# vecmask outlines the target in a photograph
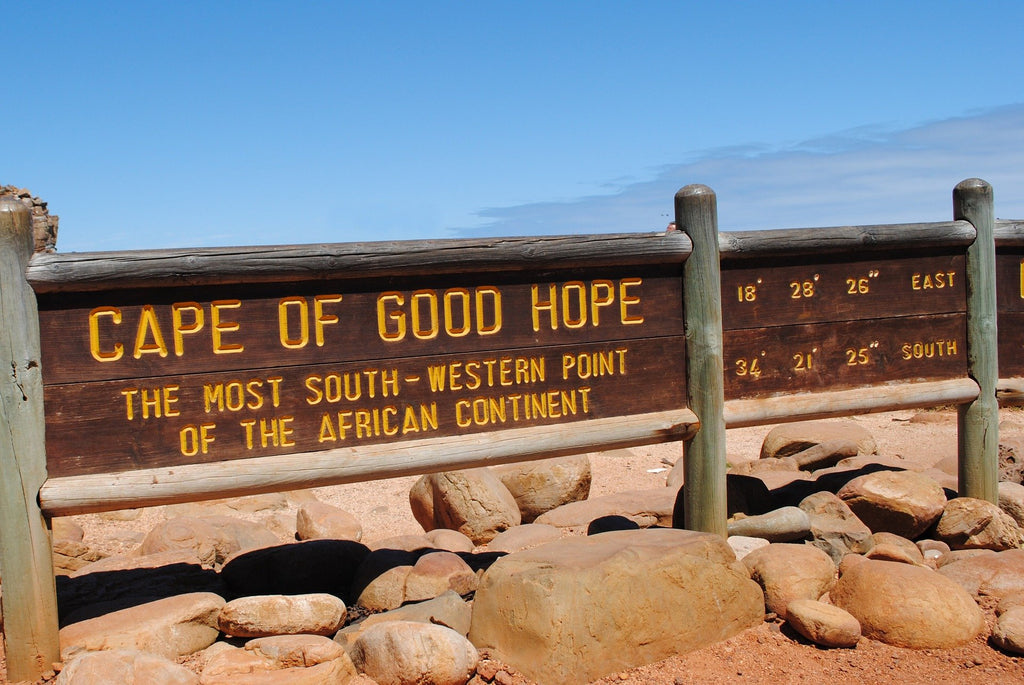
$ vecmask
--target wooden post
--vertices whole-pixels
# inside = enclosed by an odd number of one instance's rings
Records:
[[[994,223],[994,204],[992,186],[980,179],[968,179],[958,184],[953,193],[954,219],[967,221],[973,225],[978,235],[966,254],[967,302],[967,349],[968,373],[980,386],[978,399],[958,406],[958,447],[959,495],[998,502],[998,401],[995,393],[998,380]]]
[[[46,478],[43,402],[37,310],[35,296],[25,279],[25,268],[33,250],[33,236],[30,210],[14,198],[0,198],[0,362],[4,370],[0,375],[0,547],[0,572],[3,590],[2,605],[8,678],[12,681],[37,680],[60,659],[56,597],[49,522],[40,511],[37,494]]]
[[[675,195],[676,226],[691,238],[692,252],[684,264],[683,292],[687,368],[687,391],[689,407],[699,419],[700,427],[696,434],[684,443],[684,485],[674,513],[674,525],[678,526],[681,508],[683,528],[727,536],[726,457],[724,410],[723,335],[716,195],[705,185],[688,185]]]

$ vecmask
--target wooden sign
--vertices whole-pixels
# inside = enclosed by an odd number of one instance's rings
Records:
[[[45,391],[48,468],[51,477],[120,471],[314,451],[638,414],[686,406],[679,264],[596,269],[383,278],[289,283],[44,294],[39,297]]]
[[[910,255],[898,252],[867,259],[791,259],[771,266],[746,260],[723,262],[722,293],[724,327],[725,389],[727,399],[735,399],[856,387],[888,382],[956,378],[966,376],[966,284],[963,254]]]
[[[996,276],[998,320],[998,342],[999,371],[1001,378],[1014,378],[1024,377],[1024,249],[1018,246],[999,250],[996,260],[997,276]]]

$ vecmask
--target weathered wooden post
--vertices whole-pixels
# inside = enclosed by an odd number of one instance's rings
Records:
[[[11,681],[36,680],[59,660],[58,622],[49,525],[38,506],[38,493],[46,477],[43,401],[37,312],[34,295],[25,279],[25,267],[33,251],[32,221],[29,209],[13,198],[0,198],[0,362],[5,370],[0,376],[0,559],[3,589],[2,604],[8,677]]]
[[[996,278],[994,228],[994,204],[992,186],[977,178],[961,181],[953,191],[954,219],[967,221],[974,226],[977,235],[966,256],[967,300],[967,347],[968,373],[980,386],[980,394],[976,400],[959,406],[958,427],[959,495],[998,502],[998,401],[995,394],[998,377],[998,355],[996,309]]]
[[[692,252],[684,264],[683,292],[687,369],[687,391],[689,407],[699,419],[700,427],[694,437],[684,442],[683,528],[727,535],[725,424],[724,420],[723,335],[716,194],[708,186],[694,184],[681,189],[675,196],[676,226],[691,238]]]

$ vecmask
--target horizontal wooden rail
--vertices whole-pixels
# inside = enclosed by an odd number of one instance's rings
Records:
[[[726,401],[724,411],[727,428],[735,428],[786,422],[842,417],[859,414],[938,406],[949,404],[962,404],[977,399],[980,387],[973,379],[963,379],[892,384],[825,392],[805,393],[766,398]]]
[[[105,474],[51,478],[40,488],[40,507],[50,517],[305,488],[474,467],[682,440],[697,430],[697,418],[690,410],[682,410],[594,420],[578,428],[560,425],[516,429],[488,434],[430,439],[393,444],[347,448],[326,451]]]
[[[1024,246],[1024,221],[1016,220],[996,220],[994,224],[994,235],[996,247],[1017,247]]]
[[[1015,378],[999,378],[997,384],[996,396],[999,401],[1019,402],[1024,401],[1024,378],[1017,377]]]
[[[262,247],[241,247],[50,254],[36,254],[30,262],[25,276],[37,293],[97,291],[101,290],[248,283],[270,283],[300,280],[348,280],[396,274],[409,276],[565,268],[680,263],[692,252],[689,238],[679,231],[653,234],[629,234],[510,238],[483,242],[479,240],[446,240],[333,244]]]
[[[779,256],[799,256],[804,255],[816,257],[846,253],[854,249],[859,253],[912,249],[916,251],[934,248],[966,246],[975,241],[976,233],[974,227],[966,221],[796,229],[786,229],[719,233],[719,249],[723,260],[754,258],[762,259]]]

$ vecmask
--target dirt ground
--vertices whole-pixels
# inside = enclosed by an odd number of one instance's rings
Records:
[[[1024,683],[1024,657],[1013,656],[991,647],[983,637],[955,650],[911,650],[892,647],[864,638],[854,649],[823,649],[812,645],[777,620],[769,620],[726,641],[650,665],[618,673],[596,682],[633,684],[816,683]],[[874,435],[880,456],[904,460],[910,465],[931,466],[957,454],[955,411],[903,411],[850,418]],[[407,493],[415,478],[409,477],[315,489],[318,498],[347,510],[363,522],[364,542],[423,531],[410,514]],[[670,466],[681,454],[681,444],[671,443],[590,455],[593,473],[592,497],[629,490],[663,486]],[[157,508],[123,515],[93,515],[74,517],[86,530],[85,542],[109,554],[125,553],[137,545],[146,531],[165,515]],[[756,427],[728,431],[728,458],[731,464],[758,458],[761,441],[772,427]],[[1000,440],[1024,439],[1024,410],[1003,409]],[[508,669],[508,682],[523,685],[530,682]],[[7,683],[5,663],[0,651],[0,683]],[[987,606],[990,623],[995,615]]]

